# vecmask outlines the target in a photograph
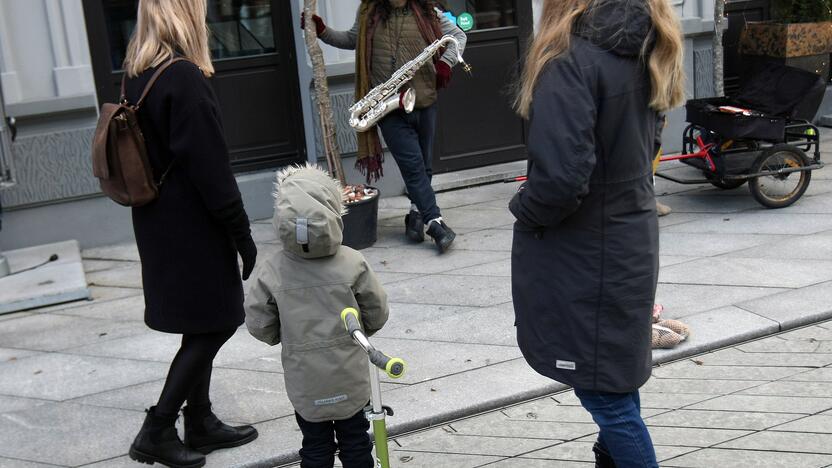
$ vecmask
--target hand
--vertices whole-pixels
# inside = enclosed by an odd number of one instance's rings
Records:
[[[326,27],[322,19],[317,15],[313,14],[312,19],[315,24],[316,34],[319,36],[323,34],[326,28]],[[301,29],[305,29],[305,14],[306,13],[302,12],[300,25]]]
[[[253,271],[255,266],[257,254],[257,249],[255,243],[249,235],[247,238],[235,242],[235,246],[243,262],[242,280],[247,280]]]
[[[442,60],[439,60],[436,65],[436,88],[441,89],[445,88],[449,85],[451,78],[451,68],[449,64]]]

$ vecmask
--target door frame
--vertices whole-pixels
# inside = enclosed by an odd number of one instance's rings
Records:
[[[102,0],[82,0],[98,104],[117,101],[123,73],[114,71],[111,63],[109,38]],[[272,12],[272,25],[275,35],[276,54],[281,58],[281,65],[285,72],[290,85],[288,106],[292,109],[291,113],[302,117],[303,113],[301,102],[300,83],[293,31],[291,2],[283,0],[271,0]],[[279,124],[289,126],[295,142],[296,154],[288,163],[297,162],[305,162],[307,152],[303,118],[299,117]],[[265,160],[257,159],[250,161],[232,161],[232,167],[235,172],[251,171],[284,165],[289,158],[281,158],[279,164],[270,158]],[[228,64],[236,58],[213,60],[216,72],[220,73],[231,68]],[[245,59],[256,64],[265,59],[254,56]]]

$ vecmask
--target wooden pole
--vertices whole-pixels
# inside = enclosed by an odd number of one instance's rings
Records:
[[[305,39],[306,47],[312,63],[316,100],[320,117],[323,146],[330,175],[340,181],[342,185],[346,186],[345,176],[342,165],[340,152],[337,141],[337,129],[335,125],[328,85],[323,54],[317,39],[316,26],[312,18],[317,12],[317,0],[304,0],[305,30]]]

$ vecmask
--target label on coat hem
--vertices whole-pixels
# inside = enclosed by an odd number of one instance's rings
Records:
[[[569,370],[576,370],[576,366],[575,362],[571,361],[556,360],[556,368],[560,369]]]
[[[314,400],[314,406],[323,406],[336,404],[344,401],[348,400],[348,396],[345,394],[344,394],[324,399]]]

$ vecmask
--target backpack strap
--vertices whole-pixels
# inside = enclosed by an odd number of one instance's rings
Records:
[[[176,57],[159,66],[159,67],[154,73],[144,88],[138,100],[133,108],[137,110],[142,104],[144,100],[155,83],[165,70],[176,62],[183,61],[189,61],[182,57]],[[126,82],[127,74],[125,73],[122,78],[120,96],[120,103],[127,104],[126,89]]]

